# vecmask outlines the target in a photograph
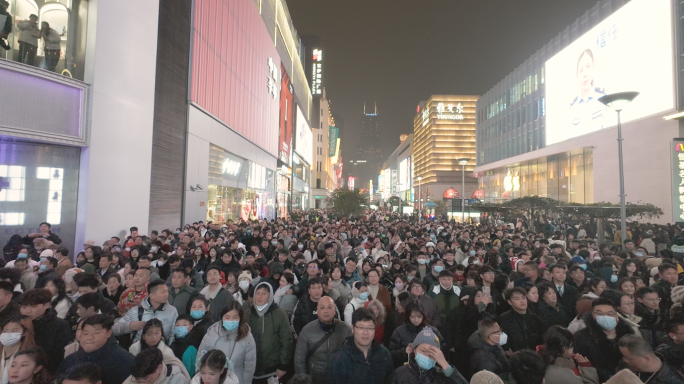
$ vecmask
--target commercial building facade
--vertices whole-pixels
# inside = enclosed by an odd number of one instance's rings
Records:
[[[532,195],[544,196],[571,203],[619,202],[619,188],[617,142],[617,113],[596,100],[603,95],[627,91],[636,91],[641,93],[633,102],[625,106],[621,115],[627,202],[653,203],[665,211],[659,222],[683,221],[673,216],[673,174],[671,145],[674,139],[681,137],[681,123],[675,119],[663,119],[680,110],[682,105],[682,80],[678,70],[682,65],[680,58],[682,53],[681,24],[682,6],[676,1],[620,0],[603,0],[568,27],[482,97],[477,104],[477,164],[473,174],[478,180],[477,197],[489,202],[499,202],[518,197]],[[636,49],[640,51],[639,59],[630,54]]]
[[[423,205],[429,201],[441,201],[445,191],[452,189],[456,191],[458,196],[452,197],[469,196],[477,190],[477,182],[471,177],[465,176],[465,192],[461,188],[463,173],[463,166],[459,164],[459,159],[468,159],[465,169],[465,175],[471,173],[475,165],[476,133],[476,104],[479,96],[463,96],[433,95],[425,102],[421,102],[417,109],[417,113],[414,119],[413,143],[411,152],[413,171],[413,191],[416,197],[416,201],[421,200]]]

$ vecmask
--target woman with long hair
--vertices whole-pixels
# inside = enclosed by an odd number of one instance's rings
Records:
[[[221,315],[220,320],[211,326],[207,331],[198,349],[198,357],[203,355],[211,350],[216,349],[221,350],[227,357],[232,367],[228,367],[237,375],[240,384],[251,384],[256,367],[256,344],[251,332],[249,325],[246,323],[242,307],[238,302],[233,301],[221,310]],[[200,366],[201,362],[195,364]]]
[[[21,235],[16,234],[11,236],[9,241],[3,248],[5,263],[16,259],[19,252],[23,248],[22,239]]]
[[[638,271],[639,267],[636,259],[627,259],[623,261],[623,262],[618,273],[618,278],[622,278],[627,277],[627,278],[634,277],[638,277]]]
[[[624,293],[633,297],[636,292],[636,286],[633,280],[635,278],[621,277],[616,284],[616,289],[619,291],[624,292]]]
[[[383,339],[385,328],[385,322],[387,318],[387,314],[383,305],[378,299],[369,301],[364,306],[372,311],[376,319],[375,324],[375,340],[379,343],[383,344]]]
[[[214,349],[203,355],[200,361],[199,370],[193,378],[190,384],[239,384],[239,380],[236,374],[228,369],[226,366],[229,362],[224,352],[218,349]]]
[[[548,329],[544,335],[544,345],[538,348],[538,353],[545,361],[547,365],[545,377],[545,382],[556,384],[568,384],[599,383],[599,378],[596,369],[591,366],[591,364],[587,358],[573,352],[573,348],[574,336],[570,331],[563,327],[556,325]]]
[[[482,318],[487,317],[495,318],[496,313],[492,298],[489,294],[484,293],[481,288],[471,288],[469,300],[465,306],[463,318],[463,330],[462,334],[469,336],[478,329],[478,323]]]
[[[136,356],[143,350],[151,348],[158,348],[165,356],[175,356],[173,350],[166,345],[163,335],[163,323],[158,319],[154,318],[147,321],[143,327],[143,331],[141,339],[129,347],[129,352],[135,356]]]
[[[31,347],[17,353],[12,363],[8,372],[9,380],[9,384],[47,384],[52,381],[46,367],[47,357],[40,347]]]
[[[2,331],[0,335],[0,383],[7,384],[9,379],[8,371],[12,363],[18,352],[35,346],[34,333],[32,322],[28,317],[22,316],[15,316],[8,319],[2,324],[0,324]]]
[[[66,284],[63,279],[59,278],[55,278],[55,279],[48,281],[44,288],[48,289],[52,294],[52,299],[51,306],[57,313],[57,317],[64,319],[72,305],[73,305],[73,301],[67,296],[66,289]]]

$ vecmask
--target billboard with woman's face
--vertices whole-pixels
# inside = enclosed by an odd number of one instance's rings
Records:
[[[664,0],[633,0],[578,39],[545,63],[546,99],[546,146],[617,125],[617,113],[597,101],[603,95],[629,91],[641,92],[639,96],[622,111],[622,122],[638,119],[674,108],[674,97],[672,27],[670,1]]]

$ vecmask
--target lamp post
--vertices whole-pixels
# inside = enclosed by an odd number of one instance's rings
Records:
[[[617,126],[618,134],[618,139],[619,171],[620,193],[620,204],[621,226],[621,234],[622,248],[627,237],[625,192],[624,185],[623,160],[621,122],[621,112],[625,105],[626,105],[639,95],[639,92],[622,92],[613,94],[606,95],[598,99],[598,101],[616,111],[618,120]]]
[[[418,202],[419,220],[419,224],[422,217],[421,212],[421,204],[422,200],[421,189],[421,184],[422,176],[418,176],[417,178],[419,183],[419,193]]]
[[[462,202],[462,223],[465,224],[465,195],[466,197],[465,190],[465,166],[471,158],[461,158],[457,160],[458,164],[462,166],[462,186],[461,190],[462,194],[461,198]]]

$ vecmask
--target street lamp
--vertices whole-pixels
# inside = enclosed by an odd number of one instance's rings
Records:
[[[422,216],[421,213],[421,204],[422,200],[421,189],[421,184],[422,176],[418,176],[417,178],[419,183],[419,196],[418,201],[419,219],[419,223]]]
[[[470,160],[470,158],[461,158],[457,160],[458,164],[462,166],[462,189],[461,187],[462,194],[461,198],[462,202],[462,223],[465,224],[465,195],[466,197],[465,190],[465,166]]]
[[[617,112],[618,122],[617,127],[618,133],[619,167],[620,195],[621,234],[622,246],[627,237],[626,216],[626,209],[624,183],[623,162],[622,141],[623,141],[621,129],[621,112],[625,105],[626,105],[639,95],[639,92],[623,92],[606,95],[598,99],[598,101],[616,111]]]

